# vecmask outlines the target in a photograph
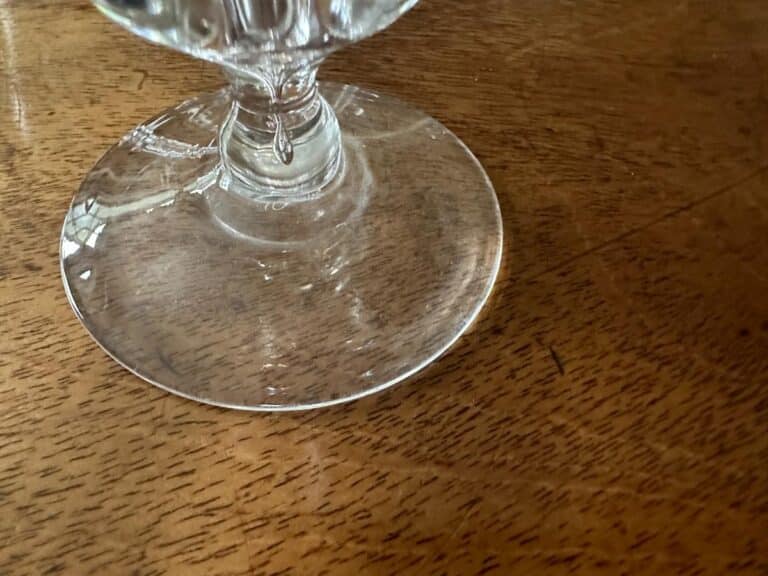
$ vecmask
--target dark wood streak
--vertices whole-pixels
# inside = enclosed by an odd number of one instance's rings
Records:
[[[0,74],[0,435],[0,574],[239,575],[312,574],[768,574],[768,99],[768,8],[762,0],[662,2],[451,0],[423,2],[388,31],[330,58],[322,74],[400,96],[434,115],[463,138],[487,168],[503,208],[507,248],[499,281],[485,313],[453,350],[418,377],[382,395],[326,410],[293,414],[243,414],[195,404],[146,385],[106,357],[83,331],[66,303],[58,271],[58,234],[71,195],[93,162],[129,128],[166,107],[222,82],[214,68],[140,41],[106,22],[85,0],[0,0],[2,67]]]

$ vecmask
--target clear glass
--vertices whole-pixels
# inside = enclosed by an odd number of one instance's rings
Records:
[[[66,216],[61,243],[62,274],[71,305],[97,342],[120,363],[146,380],[182,396],[221,406],[257,410],[308,409],[352,399],[389,387],[421,369],[448,349],[473,321],[491,291],[501,258],[502,224],[494,190],[481,166],[460,140],[437,121],[395,99],[347,85],[317,83],[317,67],[329,52],[381,30],[414,4],[414,0],[94,0],[99,9],[140,36],[221,65],[230,84],[226,88],[188,100],[133,129],[102,157],[85,179]]]

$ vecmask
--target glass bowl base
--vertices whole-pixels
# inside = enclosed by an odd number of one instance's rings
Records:
[[[218,128],[232,103],[228,89],[191,99],[131,131],[99,161],[85,179],[67,214],[61,238],[61,270],[71,306],[94,339],[116,360],[138,376],[170,392],[205,403],[249,410],[286,410],[318,407],[347,401],[385,389],[419,371],[446,351],[471,324],[489,295],[499,267],[502,249],[502,224],[496,196],[483,168],[460,140],[437,121],[395,99],[349,86],[325,83],[320,89],[338,116],[343,136],[343,162],[337,178],[326,188],[296,201],[242,199],[229,193],[216,148]]]

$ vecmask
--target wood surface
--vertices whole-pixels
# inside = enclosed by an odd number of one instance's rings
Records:
[[[768,574],[768,4],[763,0],[583,0],[425,0],[386,32],[333,56],[320,74],[328,79],[353,82],[401,97],[434,115],[462,137],[486,167],[500,197],[508,240],[500,279],[489,304],[472,331],[425,373],[380,395],[331,409],[291,414],[251,414],[213,408],[166,394],[122,370],[93,343],[69,309],[58,273],[59,227],[77,185],[101,153],[131,127],[169,105],[223,83],[216,68],[140,41],[108,22],[83,0],[0,0],[0,574],[196,575],[337,574]]]

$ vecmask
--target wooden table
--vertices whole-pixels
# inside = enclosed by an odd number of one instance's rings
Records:
[[[0,574],[232,575],[291,574],[768,574],[768,6],[763,0],[575,2],[540,0],[425,1],[389,30],[330,59],[322,74],[398,95],[437,117],[464,139],[487,168],[501,201],[509,243],[495,295],[472,332],[422,375],[386,393],[345,406],[306,413],[265,415],[220,410],[171,396],[133,377],[99,350],[69,310],[59,276],[58,235],[71,195],[96,158],[129,128],[165,107],[222,82],[215,68],[142,42],[107,22],[83,0],[0,0],[2,71],[0,78],[0,377]]]

